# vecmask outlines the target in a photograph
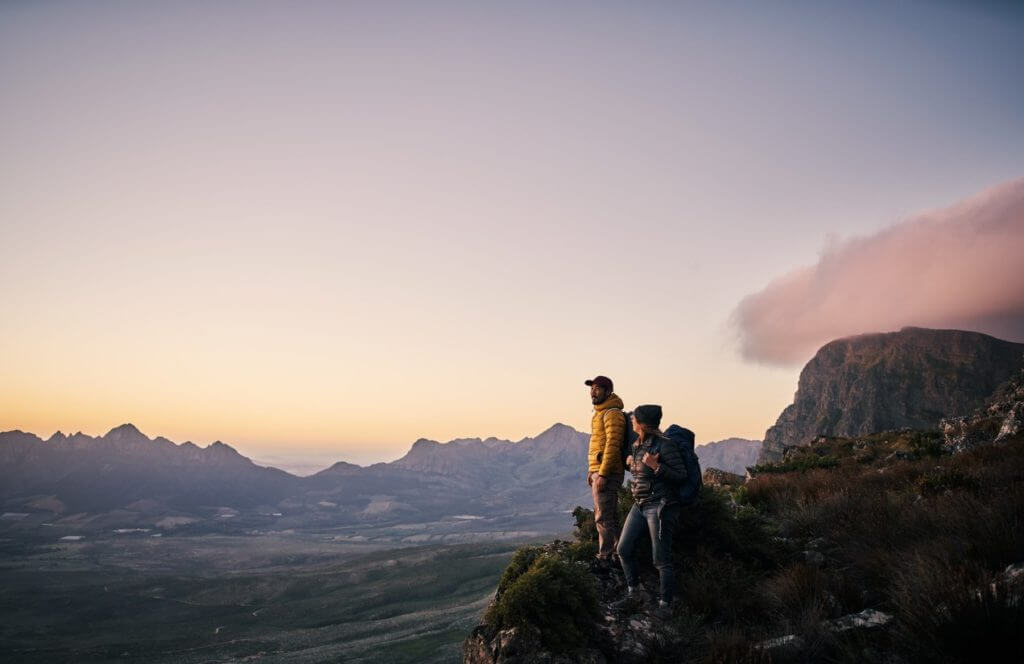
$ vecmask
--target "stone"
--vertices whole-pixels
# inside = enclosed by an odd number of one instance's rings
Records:
[[[888,623],[892,620],[893,616],[874,609],[866,609],[858,613],[847,615],[837,619],[828,622],[827,625],[830,630],[837,632],[841,632],[856,629],[872,628],[882,626]]]

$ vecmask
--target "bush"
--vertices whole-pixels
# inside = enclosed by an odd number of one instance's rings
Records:
[[[929,457],[938,457],[944,455],[943,442],[943,437],[937,432],[914,432],[910,437],[908,445],[912,453],[916,458]]]
[[[893,600],[897,610],[897,626],[900,648],[910,661],[954,662],[1002,661],[1006,654],[1019,651],[1021,633],[1024,628],[1024,605],[1019,596],[1013,597],[1008,588],[982,567],[962,561],[926,556],[920,556],[908,561],[896,572]]]
[[[508,588],[512,586],[533,564],[544,552],[543,547],[523,547],[516,551],[502,575],[496,593],[496,598],[500,598]]]
[[[593,510],[577,506],[572,512],[575,522],[574,536],[578,542],[592,542],[597,543],[598,539]]]
[[[804,453],[782,462],[771,464],[756,465],[750,469],[753,475],[764,474],[798,472],[803,472],[818,468],[832,468],[839,465],[839,461],[835,456],[829,455],[806,454]]]
[[[942,494],[957,490],[976,490],[980,487],[980,483],[977,479],[966,474],[958,468],[940,467],[919,478],[916,484],[917,491],[922,495],[926,496]]]
[[[535,558],[525,571],[510,581],[485,616],[486,621],[498,628],[534,626],[539,629],[544,646],[554,651],[565,651],[584,645],[600,618],[597,590],[592,576],[581,566],[564,560],[553,554],[546,553]],[[527,552],[521,557],[517,554],[520,565],[532,555]]]

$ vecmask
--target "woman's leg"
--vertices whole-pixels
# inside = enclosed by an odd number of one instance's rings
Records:
[[[625,520],[619,539],[617,549],[627,586],[631,588],[635,587],[637,583],[636,565],[633,556],[633,552],[637,539],[642,536],[648,525],[638,507],[633,505]]]
[[[646,510],[644,515],[650,533],[654,566],[659,570],[660,583],[660,599],[666,603],[671,602],[674,589],[674,572],[671,555],[672,540],[678,515],[679,505],[672,505],[663,509],[659,520],[656,506],[652,509]]]

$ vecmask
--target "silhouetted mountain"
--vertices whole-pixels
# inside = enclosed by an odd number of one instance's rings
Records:
[[[55,434],[44,442],[37,436],[18,431],[0,433],[0,476],[3,485],[0,496],[8,501],[15,496],[52,495],[69,510],[92,512],[113,510],[144,499],[156,500],[168,510],[190,511],[202,506],[229,505],[243,507],[276,502],[298,490],[298,478],[276,469],[260,467],[219,441],[201,449],[190,442],[179,445],[161,437],[151,440],[129,423],[113,429],[102,437],[90,437],[79,432],[70,437]]]
[[[305,479],[274,468],[259,467],[220,440],[202,449],[189,441],[178,445],[163,437],[150,439],[131,424],[123,424],[98,438],[77,433],[69,437],[58,431],[45,442],[33,434],[17,431],[0,433],[0,497],[7,509],[52,511],[56,514],[118,512],[123,520],[158,521],[167,515],[209,517],[237,516],[236,511],[273,512],[296,520],[294,525],[360,522],[367,519],[432,518],[455,514],[505,514],[520,511],[564,511],[585,500],[589,491],[583,479],[588,436],[558,423],[537,436],[517,442],[495,439],[459,439],[444,443],[419,439],[400,460],[363,467],[341,461]]]
[[[1024,344],[1013,343],[975,332],[905,328],[899,332],[861,335],[833,341],[821,348],[802,370],[794,402],[783,411],[775,425],[767,430],[759,463],[780,461],[786,446],[807,445],[818,435],[857,436],[898,428],[933,429],[942,417],[970,413],[983,404],[996,388],[1024,365]]]
[[[715,468],[741,475],[745,474],[746,468],[756,463],[762,446],[761,441],[736,438],[731,438],[697,446],[695,450],[703,470]]]

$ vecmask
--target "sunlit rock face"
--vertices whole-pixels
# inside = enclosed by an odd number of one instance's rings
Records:
[[[899,428],[935,429],[943,417],[970,413],[982,406],[994,391],[1024,365],[1024,345],[973,332],[914,328],[905,328],[899,332],[861,335],[837,340],[822,347],[801,372],[794,401],[766,432],[759,463],[779,462],[786,447],[808,445],[817,435],[858,436]]]

